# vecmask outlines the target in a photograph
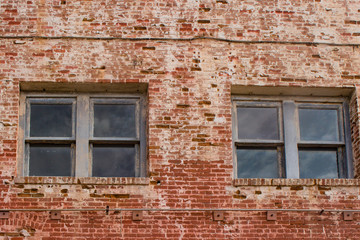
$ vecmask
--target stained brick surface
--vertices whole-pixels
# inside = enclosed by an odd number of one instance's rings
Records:
[[[278,208],[323,209],[360,209],[359,189],[360,159],[359,137],[360,51],[360,2],[355,0],[247,1],[232,0],[182,1],[104,1],[42,0],[26,1],[2,0],[0,6],[0,209],[45,208],[57,209],[106,208],[205,208],[210,209],[225,208],[274,209]],[[17,150],[19,115],[19,87],[22,82],[93,83],[146,83],[148,104],[147,123],[148,132],[147,147],[148,177],[139,179],[51,178],[22,178],[17,175]],[[350,98],[351,132],[356,180],[233,179],[231,97],[231,89],[233,85],[279,87],[330,87],[334,89],[353,88]],[[277,212],[277,221],[267,221],[265,211],[225,212],[225,221],[213,221],[212,211],[184,212],[158,211],[144,212],[143,221],[133,221],[131,211],[63,212],[61,220],[51,220],[49,212],[29,212],[11,211],[9,219],[0,219],[0,239],[62,240],[71,239],[255,239],[360,239],[360,213],[354,213],[354,221],[343,221],[342,212]]]

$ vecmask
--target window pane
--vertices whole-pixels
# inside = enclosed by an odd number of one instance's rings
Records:
[[[136,132],[135,109],[135,105],[131,105],[101,104],[94,104],[94,137],[136,137]]]
[[[300,132],[301,140],[316,141],[339,141],[338,116],[338,111],[334,109],[299,109]]]
[[[259,107],[238,107],[237,109],[238,139],[270,139],[275,140],[279,139],[278,111],[278,109],[274,107],[261,108]]]
[[[337,150],[323,150],[318,149],[314,150],[300,150],[299,153],[300,178],[338,178],[337,154]]]
[[[242,149],[237,149],[237,166],[238,178],[279,178],[278,169],[278,153],[276,149],[244,149],[240,148]]]
[[[72,137],[72,104],[31,104],[30,115],[30,137]]]
[[[92,177],[135,177],[135,145],[93,145],[93,156]]]
[[[71,176],[72,171],[71,156],[71,145],[62,145],[40,144],[34,144],[30,146],[29,169],[29,176]]]

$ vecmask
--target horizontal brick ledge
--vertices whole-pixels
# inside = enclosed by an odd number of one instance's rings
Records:
[[[84,184],[99,185],[149,185],[150,181],[148,177],[15,177],[14,182],[17,184],[48,184],[71,185],[80,185]]]
[[[360,186],[360,179],[278,179],[256,178],[245,178],[243,179],[234,179],[233,181],[233,185],[236,186],[346,186],[344,187],[349,186],[349,187],[354,186]]]

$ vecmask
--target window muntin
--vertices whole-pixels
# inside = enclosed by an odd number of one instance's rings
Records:
[[[76,98],[29,98],[26,102],[26,118],[25,141],[25,160],[24,167],[26,170],[26,175],[33,176],[73,176],[75,171],[74,165],[75,132]]]
[[[263,176],[265,178],[276,178],[283,177],[284,170],[283,153],[284,148],[283,137],[282,110],[280,102],[276,101],[236,101],[234,104],[234,113],[237,120],[233,126],[235,130],[235,135],[236,158],[235,171],[238,177],[244,178],[257,177]],[[258,168],[262,165],[263,169]]]
[[[140,107],[138,99],[111,99],[91,98],[91,117],[90,123],[92,127],[90,134],[90,143],[91,159],[90,170],[92,176],[107,177],[134,177],[140,175],[140,163],[139,154],[140,136],[139,129]]]
[[[344,134],[343,108],[342,104],[322,103],[324,104],[315,103],[311,104],[307,103],[297,103],[298,114],[299,134],[298,147],[300,178],[337,178],[346,177],[346,168],[344,151],[346,151],[345,145]]]
[[[24,94],[21,105],[26,111],[26,120],[20,124],[25,134],[24,142],[20,143],[19,151],[23,156],[19,169],[24,176],[77,176],[84,177],[89,176],[112,177],[140,177],[146,175],[145,152],[145,118],[144,97],[140,94],[118,95],[110,94],[106,95],[96,94]],[[110,150],[104,154],[104,149]],[[100,129],[96,133],[94,129]]]
[[[239,97],[235,96],[233,99],[233,118],[234,120],[233,129],[235,169],[234,168],[235,176],[239,178],[274,178],[274,174],[259,174],[262,169],[256,171],[251,166],[262,164],[265,170],[268,166],[268,156],[264,156],[259,160],[259,156],[251,158],[249,153],[239,155],[239,153],[244,146],[254,149],[262,150],[267,146],[277,146],[278,152],[278,161],[279,177],[298,178],[338,178],[351,177],[351,147],[350,136],[345,135],[346,128],[349,129],[349,125],[346,109],[347,104],[346,99],[322,98],[305,98],[297,97],[292,99],[289,97],[278,98],[266,97],[262,98],[256,97]],[[255,116],[238,116],[247,112],[242,110],[250,105],[261,106],[268,106],[278,103],[280,141],[255,139],[251,140],[241,138],[239,132],[240,127],[247,130],[248,135],[255,134],[257,137],[259,129],[272,125],[266,121],[267,117],[262,117],[261,111]],[[320,167],[313,167],[317,164],[326,164],[326,166]],[[250,121],[259,117],[261,120]],[[238,119],[247,119],[247,121],[241,120],[239,123]],[[245,166],[247,161],[250,166]],[[256,124],[262,124],[262,126],[256,126]],[[272,162],[276,161],[274,156]],[[252,134],[251,129],[255,129]]]

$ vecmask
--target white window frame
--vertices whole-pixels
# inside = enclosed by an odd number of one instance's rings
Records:
[[[73,167],[71,176],[80,177],[91,177],[92,173],[92,145],[96,143],[105,144],[134,144],[136,149],[135,164],[135,177],[144,177],[147,175],[146,152],[146,100],[144,94],[137,93],[131,94],[116,94],[110,93],[106,94],[96,93],[53,93],[21,92],[20,97],[20,105],[18,153],[18,176],[29,176],[29,156],[28,145],[31,143],[62,143],[71,144],[72,150],[72,163]],[[29,110],[32,102],[41,103],[72,103],[73,107],[73,132],[72,137],[65,138],[43,137],[30,137],[29,131],[30,123],[30,117]],[[132,138],[116,137],[115,138],[93,137],[93,109],[94,103],[118,104],[134,104],[136,117],[136,137]]]
[[[238,179],[237,172],[237,157],[236,150],[240,147],[244,146],[249,147],[277,147],[280,156],[278,158],[279,178],[292,178],[296,179],[300,178],[299,161],[299,149],[305,147],[309,148],[313,147],[322,148],[337,148],[339,153],[344,153],[339,157],[338,172],[339,178],[353,178],[353,163],[351,135],[349,113],[349,106],[348,99],[343,97],[311,97],[289,96],[252,96],[232,95],[232,123],[233,151],[234,177]],[[237,106],[251,106],[249,105],[258,106],[279,106],[279,129],[280,141],[270,140],[247,140],[238,138],[237,110]],[[298,115],[298,109],[302,107],[324,109],[337,109],[339,118],[339,142],[300,141],[300,131]]]

